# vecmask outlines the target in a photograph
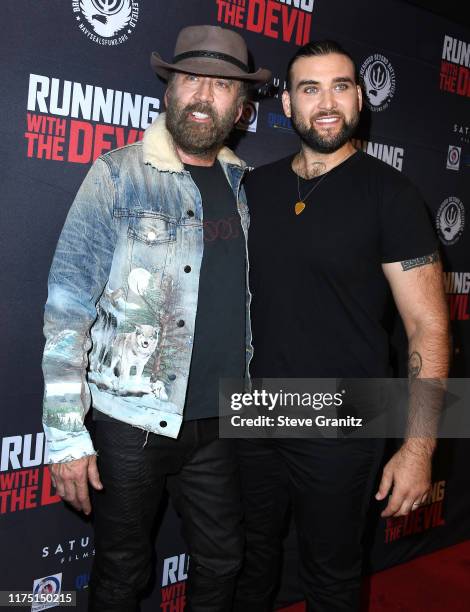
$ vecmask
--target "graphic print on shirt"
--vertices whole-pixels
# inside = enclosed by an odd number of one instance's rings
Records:
[[[175,320],[175,305],[178,300],[178,292],[173,280],[141,268],[133,268],[128,275],[127,286],[112,291],[107,287],[97,307],[98,316],[91,333],[93,342],[93,348],[90,354],[90,365],[88,380],[99,388],[121,396],[138,396],[151,395],[163,401],[168,401],[168,395],[163,374],[172,363],[170,370],[174,373],[174,356],[187,340],[180,329],[176,336],[170,332],[178,327]]]

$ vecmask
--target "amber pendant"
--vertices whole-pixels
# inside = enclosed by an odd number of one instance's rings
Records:
[[[296,215],[300,215],[302,213],[306,206],[304,202],[300,201],[298,201],[295,205],[295,213]]]

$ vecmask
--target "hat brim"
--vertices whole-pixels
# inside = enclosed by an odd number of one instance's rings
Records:
[[[184,59],[174,64],[169,63],[164,61],[158,53],[153,52],[151,56],[151,66],[154,72],[167,81],[170,72],[178,72],[198,74],[215,77],[221,77],[240,80],[247,81],[256,85],[262,85],[271,79],[271,71],[261,68],[252,73],[246,73],[240,68],[227,62],[212,58],[190,58]]]

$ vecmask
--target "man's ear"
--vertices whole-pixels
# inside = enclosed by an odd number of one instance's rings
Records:
[[[362,110],[363,102],[363,94],[362,89],[360,85],[357,85],[358,103],[358,107],[360,112]]]
[[[242,115],[244,108],[244,102],[243,102],[239,104],[239,105],[236,116],[234,122],[235,125],[239,120]]]
[[[167,86],[167,87],[164,94],[164,102],[165,108],[168,108],[168,94],[170,86]]]
[[[284,113],[286,117],[291,118],[291,101],[289,92],[285,89],[282,94],[282,102]]]

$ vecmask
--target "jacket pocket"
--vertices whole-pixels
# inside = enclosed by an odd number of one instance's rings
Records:
[[[129,222],[128,231],[128,236],[133,239],[150,246],[176,241],[176,222],[168,217],[161,215],[159,216],[146,216],[132,217]]]

